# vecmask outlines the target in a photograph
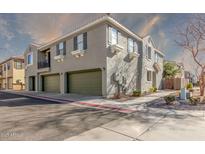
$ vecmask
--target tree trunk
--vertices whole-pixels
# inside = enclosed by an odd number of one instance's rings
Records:
[[[200,90],[200,96],[204,96],[205,82],[204,69],[202,69],[199,82]]]

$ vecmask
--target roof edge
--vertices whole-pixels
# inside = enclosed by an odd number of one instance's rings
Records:
[[[38,49],[41,49],[46,47],[49,46],[49,45],[59,41],[77,33],[83,30],[98,24],[104,22],[109,22],[119,28],[123,30],[127,33],[135,38],[142,40],[142,38],[133,32],[123,25],[121,24],[113,18],[107,15],[105,15],[98,19],[94,20],[94,21],[83,26],[65,35],[57,38],[46,43],[44,45],[38,46]]]

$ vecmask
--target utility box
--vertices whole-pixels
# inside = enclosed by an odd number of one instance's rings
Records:
[[[182,100],[186,100],[187,99],[187,95],[186,88],[182,88],[180,94],[180,99]]]

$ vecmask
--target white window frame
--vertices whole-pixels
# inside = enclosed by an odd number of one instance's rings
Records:
[[[138,53],[138,46],[137,42],[132,39],[133,38],[129,38],[127,39],[128,49],[127,47],[128,53],[132,53],[133,52]],[[130,46],[131,44],[131,48]],[[130,51],[130,49],[131,49],[131,50]]]
[[[82,46],[84,45],[83,38],[83,34],[81,34],[77,36],[77,49],[81,51],[85,48]]]
[[[148,82],[152,81],[152,71],[151,70],[147,70],[147,80]],[[148,74],[150,71],[150,78],[149,80]]]
[[[159,55],[155,50],[155,62],[158,63],[159,63]]]
[[[33,53],[28,53],[27,56],[27,66],[29,66],[33,65]],[[28,64],[28,57],[31,56],[32,58],[31,62],[32,63]]]
[[[64,42],[60,42],[59,45],[59,49],[57,49],[61,52],[58,54],[63,55],[64,46]]]
[[[118,40],[119,42],[119,38],[120,32],[116,29],[110,26],[108,28],[108,44],[110,45],[114,45],[119,43]],[[113,34],[116,33],[116,36]]]
[[[21,61],[16,60],[18,61],[14,61],[14,68],[18,70],[24,69],[23,68],[23,62]],[[19,69],[18,66],[21,66]],[[19,64],[21,65],[18,65]]]
[[[127,50],[128,48],[128,53],[130,53],[134,52],[134,40],[130,38],[129,37],[127,43],[128,41],[128,47]]]

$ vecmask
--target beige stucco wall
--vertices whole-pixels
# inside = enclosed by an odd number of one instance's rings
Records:
[[[9,78],[12,78],[12,84],[15,84],[16,82],[16,80],[21,80],[24,85],[25,83],[25,71],[24,69],[18,70],[17,71],[14,67],[14,59],[10,59],[12,60],[7,61],[1,65],[2,67],[2,73],[3,73],[1,77],[2,77],[1,84],[2,82],[2,87],[3,89],[7,89],[9,85],[8,86],[8,82]],[[7,67],[5,72],[3,68],[4,64],[7,64],[10,63],[10,68],[8,71]]]
[[[118,85],[119,83],[121,84],[120,88],[121,88],[120,92],[122,93],[123,92],[127,94],[132,94],[133,90],[138,88],[137,86],[138,78],[137,80],[138,68],[138,58],[140,57],[136,57],[132,59],[129,58],[129,55],[127,49],[128,45],[127,40],[130,36],[118,29],[118,30],[120,33],[118,41],[118,44],[123,47],[123,50],[120,52],[116,54],[111,53],[110,48],[108,44],[108,34],[107,37],[107,71],[106,69],[107,75],[106,82],[107,88],[107,92],[108,96],[106,97],[111,97],[117,94],[118,94]],[[118,75],[119,82],[118,84],[113,78],[116,74]],[[132,39],[138,43],[138,47],[140,51],[140,47],[139,40],[137,40],[131,37]],[[112,25],[111,26],[113,27],[117,29],[117,28]],[[107,28],[107,35],[108,33],[108,26]]]
[[[29,66],[26,66],[26,71],[25,69],[26,77],[26,88],[28,91],[28,77],[31,76],[37,76],[40,78],[35,81],[38,81],[38,88],[40,91],[41,87],[40,75],[51,74],[59,73],[61,76],[61,93],[63,93],[66,91],[64,86],[65,84],[63,80],[66,77],[64,76],[65,72],[68,72],[82,70],[90,69],[94,69],[98,68],[102,69],[102,80],[102,84],[103,90],[102,88],[103,95],[106,95],[106,89],[105,85],[106,77],[106,73],[103,68],[107,67],[106,66],[106,24],[102,24],[80,32],[79,34],[86,32],[87,32],[87,47],[88,47],[83,57],[77,58],[70,54],[71,51],[73,51],[73,37],[77,35],[79,35],[78,34],[71,36],[65,39],[66,41],[66,49],[67,51],[65,56],[63,62],[58,62],[54,60],[54,56],[56,55],[56,44],[60,42],[58,42],[49,46],[51,54],[51,64],[50,71],[48,72],[41,72],[41,71],[37,69],[37,49],[35,46],[31,46],[31,49],[28,48],[24,55],[25,55],[25,63],[27,63],[27,54],[31,52],[33,53],[33,65]]]
[[[17,69],[13,69],[13,83],[16,83],[17,80],[21,80],[22,83],[25,84],[25,70],[23,69],[19,70]]]
[[[143,40],[143,46],[142,63],[142,68],[141,66],[142,71],[141,90],[143,92],[147,91],[148,92],[150,88],[153,84],[152,79],[153,81],[153,73],[155,70],[153,66],[155,61],[155,48],[153,44],[153,42],[149,42],[149,37],[148,37]],[[160,57],[159,60],[160,71],[156,74],[156,87],[157,89],[161,89],[162,87],[162,82],[163,66],[163,57]],[[147,56],[146,46],[150,46],[151,48],[151,59],[148,59]],[[152,71],[151,80],[152,81],[147,81],[147,70],[148,70]]]
[[[37,69],[37,60],[38,54],[37,47],[32,45],[26,51],[24,55],[25,57],[25,63],[27,63],[27,53],[33,53],[33,65],[27,66],[25,70],[26,78],[26,88],[28,91],[29,76],[36,76],[36,87],[39,87],[35,90],[41,90],[41,76],[47,74],[60,74],[60,86],[61,93],[66,93],[66,84],[65,73],[67,72],[83,70],[100,68],[102,71],[102,90],[103,96],[113,96],[117,91],[117,86],[113,79],[113,74],[117,73],[121,75],[121,77],[125,78],[125,82],[123,86],[124,91],[128,94],[132,94],[133,89],[141,89],[145,90],[151,87],[153,83],[147,83],[146,80],[147,79],[145,69],[146,67],[153,68],[154,59],[154,55],[152,51],[152,61],[148,62],[145,58],[142,66],[142,64],[139,65],[139,59],[146,57],[141,57],[132,59],[132,60],[128,58],[127,45],[127,40],[128,34],[124,32],[119,29],[122,35],[120,37],[120,45],[124,47],[123,51],[117,54],[112,54],[108,45],[108,25],[111,23],[102,23],[95,26],[68,37],[60,41],[66,41],[66,54],[64,58],[63,62],[58,62],[53,58],[56,54],[56,44],[60,42],[57,42],[52,44],[41,49],[41,51],[50,48],[51,56],[51,66],[49,71],[42,71],[46,69]],[[77,58],[70,54],[71,51],[73,51],[73,37],[84,32],[87,32],[87,39],[88,47],[83,57]],[[142,46],[143,43],[138,40],[137,42],[141,44],[141,47],[138,43],[139,47],[140,53],[145,53],[144,49]],[[162,75],[162,70],[158,74],[158,79],[157,84],[160,86]],[[142,73],[138,70],[142,68],[143,66]]]

